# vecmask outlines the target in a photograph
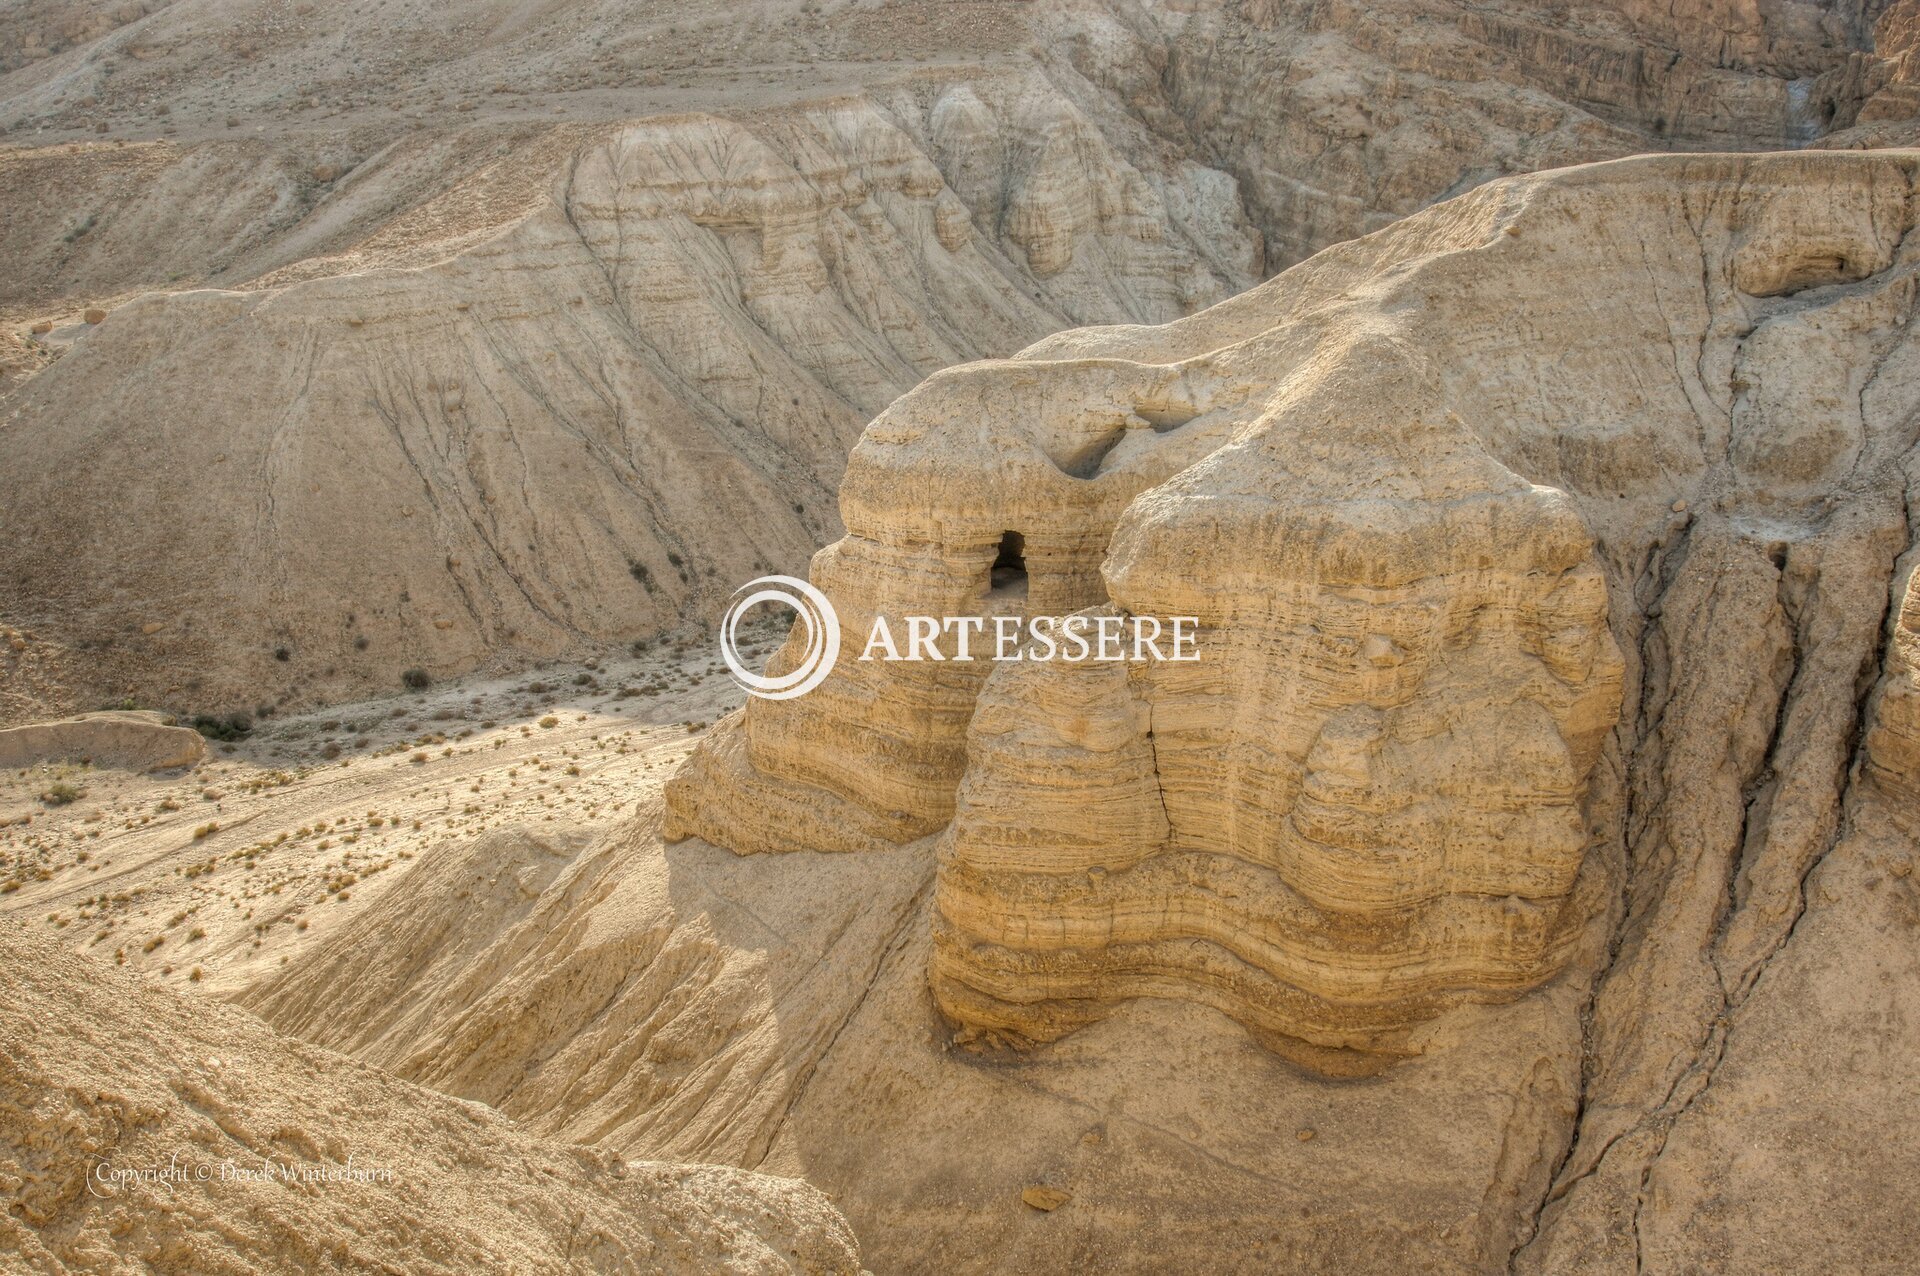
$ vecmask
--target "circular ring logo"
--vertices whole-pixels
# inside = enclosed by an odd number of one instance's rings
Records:
[[[841,637],[838,616],[827,596],[807,581],[792,577],[775,575],[756,579],[738,589],[721,623],[720,646],[724,662],[737,682],[755,697],[778,700],[797,698],[818,687],[832,671],[840,650]],[[745,613],[760,602],[782,603],[796,612],[806,625],[807,649],[795,669],[773,677],[749,671],[738,655],[736,629]]]

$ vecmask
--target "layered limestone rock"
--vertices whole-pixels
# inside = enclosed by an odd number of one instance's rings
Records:
[[[394,686],[409,667],[440,677],[504,652],[547,653],[645,636],[711,611],[735,582],[777,565],[793,568],[836,530],[831,496],[860,423],[927,373],[960,360],[1015,348],[1076,318],[1171,319],[1252,282],[1258,249],[1225,179],[1174,163],[1143,175],[1039,82],[1013,82],[970,143],[964,90],[896,103],[926,145],[872,101],[850,100],[743,125],[703,116],[604,131],[598,142],[562,156],[543,199],[500,232],[430,265],[334,275],[254,290],[152,294],[122,306],[6,401],[9,464],[0,480],[0,611],[94,646],[99,687],[181,709],[240,708]],[[1028,291],[1016,261],[1036,254],[1050,294]]]
[[[1917,1242],[1898,1195],[1920,1161],[1910,1073],[1920,1001],[1907,696],[1919,368],[1913,155],[1649,158],[1505,181],[1323,254],[1259,290],[1172,325],[1063,333],[1013,359],[940,374],[877,420],[848,475],[847,538],[820,556],[815,576],[850,620],[884,611],[1207,618],[1199,663],[859,664],[857,636],[824,687],[790,705],[759,702],[713,731],[672,788],[676,844],[662,845],[650,802],[629,831],[567,861],[479,844],[458,871],[415,864],[403,889],[243,996],[280,1024],[566,1135],[807,1174],[848,1210],[876,1268],[1164,1271],[1169,1253],[1202,1265],[1403,1272],[1883,1269]],[[985,1041],[1064,1037],[983,1058],[955,1049],[947,1012]],[[365,951],[414,954],[381,980],[350,978]],[[476,881],[489,881],[482,931],[469,934]]]
[[[0,323],[0,420],[12,463],[0,478],[0,616],[90,655],[40,713],[123,699],[218,713],[363,695],[417,667],[433,676],[629,641],[711,615],[732,583],[800,561],[842,530],[830,512],[847,449],[871,415],[937,368],[1009,352],[1072,323],[1163,322],[1200,309],[1313,252],[1506,173],[1663,148],[1798,146],[1870,117],[1873,142],[1906,125],[1904,18],[1885,14],[1886,56],[1872,51],[1867,10],[1805,6],[1349,5],[1101,0],[738,7],[709,15],[596,1],[534,30],[493,4],[391,5],[377,17],[323,5],[265,24],[228,9],[144,3],[118,6],[112,29],[39,4],[0,14],[0,57],[29,38],[50,53],[3,75],[0,122],[18,144],[0,151]],[[808,59],[859,59],[851,81],[824,83]],[[56,54],[40,38],[55,25],[74,46]],[[907,807],[893,832],[926,822]]]
[[[1045,1039],[1080,1025],[1119,995],[1194,995],[1260,1030],[1325,1046],[1369,1046],[1464,995],[1511,996],[1552,974],[1589,832],[1581,808],[1589,773],[1619,708],[1621,661],[1607,628],[1606,588],[1587,531],[1562,494],[1530,485],[1494,462],[1459,423],[1413,418],[1424,381],[1393,367],[1400,353],[1386,342],[1342,355],[1349,372],[1298,385],[1226,450],[1140,498],[1114,536],[1106,573],[1114,607],[1131,616],[1199,618],[1194,662],[1008,664],[989,679],[969,729],[966,775],[941,877],[933,987],[943,1011],[973,1032]]]
[[[695,835],[738,850],[869,849],[945,829],[932,976],[936,1001],[969,1039],[1048,1040],[1139,994],[1197,997],[1276,1039],[1380,1052],[1452,1001],[1515,996],[1555,972],[1600,896],[1579,888],[1585,854],[1613,836],[1610,788],[1589,801],[1588,782],[1623,703],[1622,645],[1636,642],[1648,558],[1682,528],[1723,593],[1751,561],[1789,597],[1855,598],[1820,658],[1834,662],[1835,714],[1853,713],[1852,675],[1900,533],[1896,458],[1911,444],[1904,364],[1911,159],[1813,156],[1628,162],[1501,184],[1320,258],[1253,293],[1166,328],[1089,329],[1049,339],[1014,360],[935,376],[879,417],[854,452],[842,493],[848,537],[818,556],[814,574],[857,643],[877,616],[1096,613],[1199,621],[1198,661],[1104,664],[851,660],[805,699],[755,702],[722,725],[669,787],[669,837]],[[1799,869],[1832,816],[1782,827],[1776,868],[1756,861],[1727,961],[1751,961],[1790,916]],[[1701,354],[1675,365],[1667,341],[1620,341],[1658,316]],[[1830,771],[1838,737],[1809,743],[1807,780]],[[1743,663],[1764,678],[1776,667],[1767,636]],[[1841,510],[1827,493],[1852,473],[1864,494]],[[1639,263],[1693,260],[1690,275]]]

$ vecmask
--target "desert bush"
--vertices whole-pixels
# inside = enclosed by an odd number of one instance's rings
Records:
[[[403,673],[401,679],[404,686],[410,690],[421,691],[431,685],[431,677],[423,668],[415,667],[407,670]]]
[[[190,726],[207,739],[222,742],[229,742],[243,739],[251,733],[253,726],[251,718],[242,712],[222,715],[196,715],[190,719]]]
[[[49,806],[60,806],[72,803],[85,795],[87,789],[67,781],[62,780],[53,782],[40,796],[40,801]]]

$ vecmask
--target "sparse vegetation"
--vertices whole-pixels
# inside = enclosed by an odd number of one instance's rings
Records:
[[[253,729],[252,719],[244,713],[231,713],[223,715],[197,714],[190,719],[190,726],[205,738],[218,742],[231,742],[243,739],[250,735]]]
[[[401,677],[401,681],[407,689],[415,691],[423,691],[431,685],[432,680],[430,676],[423,668],[416,667],[406,670]]]
[[[47,806],[56,807],[70,804],[85,796],[87,791],[84,787],[64,780],[54,782],[39,795],[39,800]]]

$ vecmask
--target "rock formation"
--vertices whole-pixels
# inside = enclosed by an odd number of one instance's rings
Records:
[[[159,713],[110,711],[83,715],[73,718],[0,730],[0,768],[20,768],[50,760],[81,761],[95,766],[150,771],[189,767],[203,760],[207,753],[206,739],[196,731],[175,724]]]
[[[1920,794],[1916,154],[1919,134],[1914,4],[1199,0],[765,0],[708,7],[640,0],[363,6],[144,0],[101,15],[69,4],[0,5],[0,571],[0,716],[18,722],[125,697],[207,712],[315,702],[641,638],[709,617],[746,576],[811,566],[853,637],[826,686],[727,718],[618,835],[556,834],[542,775],[501,808],[540,823],[441,846],[412,814],[463,800],[398,754],[332,794],[406,786],[411,851],[272,959],[240,894],[203,942],[243,956],[196,987],[406,1079],[365,1072],[0,935],[28,994],[0,1012],[0,1150],[4,1243],[49,1267],[216,1262],[199,1222],[256,1267],[378,1237],[370,1262],[566,1266],[857,1264],[841,1223],[806,1191],[710,1171],[634,1169],[539,1137],[801,1176],[832,1193],[879,1271],[1263,1269],[1619,1276],[1650,1271],[1899,1271],[1920,1240],[1903,1188],[1920,1170],[1915,796]],[[86,1138],[339,1161],[314,1113],[401,1164],[474,1166],[484,1191],[421,1197],[132,1199],[100,1223],[70,1190]],[[60,933],[90,889],[131,898],[191,856],[244,880],[254,848],[116,809],[154,858],[96,856],[83,811],[38,806],[19,776],[11,915]],[[1197,620],[1194,662],[857,661],[876,616]],[[315,857],[397,817],[390,803],[316,831],[318,800],[296,815]],[[163,1074],[99,1048],[83,1018],[155,1046]],[[489,1104],[529,1134],[411,1086]]]
[[[734,582],[800,560],[841,531],[830,514],[846,449],[872,414],[936,369],[1018,348],[1070,324],[1167,321],[1225,298],[1279,267],[1504,173],[1657,149],[1879,143],[1904,136],[1902,19],[1888,11],[1881,57],[1864,11],[1803,6],[1595,9],[1409,1],[1384,8],[1216,0],[735,5],[722,14],[598,2],[534,28],[491,5],[394,4],[376,21],[337,6],[160,5],[149,0],[95,13],[27,6],[1,12],[0,153],[0,255],[16,265],[0,283],[0,436],[11,460],[1,483],[0,616],[76,653],[65,686],[21,708],[40,715],[127,698],[197,714],[323,702],[391,686],[410,668],[436,676],[627,641],[709,617]],[[837,95],[787,57],[861,67]]]
[[[800,701],[758,702],[716,727],[670,787],[666,846],[649,807],[628,834],[577,855],[497,939],[415,978],[341,990],[354,951],[419,951],[460,896],[421,868],[413,907],[367,918],[244,997],[278,1024],[499,1107],[543,1131],[807,1175],[842,1202],[876,1265],[923,1271],[988,1264],[1160,1271],[1169,1252],[1306,1270],[1622,1273],[1662,1266],[1883,1269],[1920,1239],[1894,1198],[1920,1151],[1907,1123],[1915,1000],[1910,490],[1920,391],[1912,339],[1916,159],[1903,153],[1637,159],[1499,182],[1319,256],[1255,291],[1172,325],[1068,332],[1006,360],[941,373],[876,420],[847,471],[844,540],[819,554],[814,573],[854,632],[871,612],[1202,614],[1204,659],[1180,666],[854,662]],[[1070,1197],[1043,1217],[1021,1200],[1041,1187]],[[954,1036],[1022,1049],[955,1051]]]
[[[7,545],[6,612],[62,615],[100,649],[102,683],[180,708],[239,707],[395,684],[409,667],[441,676],[505,651],[537,653],[649,635],[707,611],[738,580],[775,564],[795,565],[835,529],[831,492],[860,422],[927,372],[994,348],[1015,348],[1062,321],[1021,287],[1004,252],[1030,250],[1064,314],[1168,319],[1252,280],[1254,251],[1229,190],[1175,165],[1148,181],[1040,92],[999,105],[1012,124],[1075,139],[1071,169],[1001,145],[1004,124],[962,88],[928,102],[923,126],[975,205],[968,205],[912,136],[868,102],[836,105],[747,128],[711,117],[613,130],[557,173],[548,203],[493,239],[427,267],[330,277],[257,291],[154,294],[121,307],[10,400],[0,537]],[[149,479],[129,489],[115,475],[138,466]],[[971,232],[1007,222],[1005,242]],[[70,546],[92,544],[77,568]]]
[[[280,1038],[246,1013],[200,1003],[26,935],[11,921],[0,925],[9,988],[0,1019],[0,1245],[21,1271],[104,1273],[174,1269],[213,1274],[383,1269],[449,1273],[504,1268],[522,1272],[855,1273],[862,1270],[854,1240],[834,1208],[807,1185],[707,1166],[630,1164],[599,1148],[543,1142],[482,1107],[431,1093],[325,1051]]]
[[[1055,614],[1085,607],[1201,624],[1195,663],[854,663],[799,701],[756,701],[721,727],[669,789],[669,837],[696,835],[737,850],[866,849],[945,828],[932,981],[938,1004],[971,1037],[1049,1040],[1139,993],[1198,997],[1262,1031],[1324,1048],[1391,1049],[1395,1034],[1459,997],[1513,996],[1553,973],[1592,898],[1569,909],[1589,843],[1608,834],[1589,818],[1587,780],[1618,715],[1634,580],[1616,570],[1610,586],[1594,534],[1639,558],[1707,488],[1716,508],[1700,537],[1746,539],[1746,519],[1838,521],[1817,543],[1850,562],[1890,561],[1900,526],[1890,463],[1912,445],[1905,380],[1863,381],[1855,344],[1899,365],[1908,286],[1895,258],[1913,213],[1906,158],[1622,162],[1490,189],[1314,262],[1205,315],[1160,329],[1083,330],[1043,342],[1014,361],[940,374],[882,414],[855,450],[842,492],[848,537],[818,557],[814,576],[856,635],[877,615]],[[1643,329],[1646,315],[1682,316],[1703,346],[1691,378],[1661,365],[1667,343],[1633,342],[1622,379],[1600,376],[1601,332]],[[1631,262],[1697,259],[1694,295],[1674,299],[1666,272],[1620,280]],[[1876,493],[1837,513],[1826,494],[1844,472],[1875,474]],[[1017,536],[1024,579],[995,585],[995,552]]]

